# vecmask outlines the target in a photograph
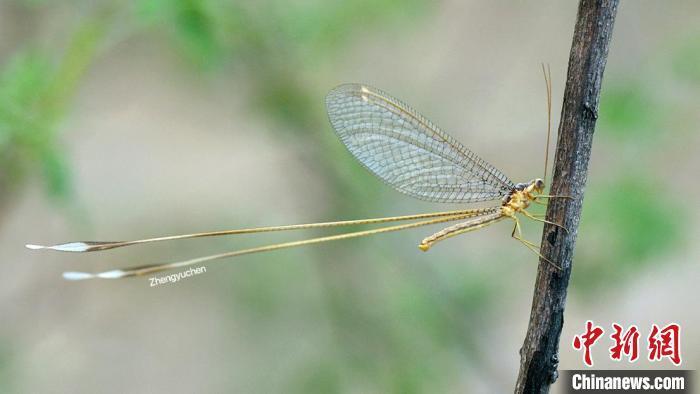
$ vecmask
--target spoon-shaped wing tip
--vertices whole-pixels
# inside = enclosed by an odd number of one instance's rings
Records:
[[[102,272],[95,275],[97,277],[105,279],[116,279],[124,277],[126,274],[126,272],[122,270],[112,270],[110,271]]]
[[[116,279],[124,277],[127,273],[122,270],[113,270],[99,273],[76,272],[74,271],[64,272],[63,275],[64,279],[73,281],[97,278],[108,279]]]
[[[32,250],[47,249],[66,252],[83,252],[88,251],[92,246],[85,242],[69,242],[71,243],[60,244],[51,246],[47,246],[32,244],[26,244],[25,247]]]
[[[76,272],[70,271],[72,272],[65,272],[63,273],[63,277],[64,279],[73,281],[80,280],[90,279],[96,277],[93,274],[84,272]]]

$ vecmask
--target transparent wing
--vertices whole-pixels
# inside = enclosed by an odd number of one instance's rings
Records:
[[[325,98],[330,122],[342,141],[353,155],[367,168],[378,177],[401,192],[423,200],[438,202],[473,202],[499,199],[513,188],[514,184],[501,172],[486,162],[404,103],[379,90],[366,85],[354,84],[344,84],[333,89]]]

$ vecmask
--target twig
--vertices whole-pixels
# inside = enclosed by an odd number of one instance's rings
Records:
[[[565,225],[569,232],[552,225],[544,225],[541,252],[544,257],[560,265],[562,270],[557,270],[541,258],[538,269],[528,330],[521,352],[521,361],[515,393],[547,393],[551,384],[557,379],[558,351],[568,284],[571,272],[573,252],[579,223],[593,134],[597,117],[601,84],[618,4],[618,0],[580,0],[570,55],[555,158],[551,194],[572,197],[551,199],[547,211],[547,220]]]

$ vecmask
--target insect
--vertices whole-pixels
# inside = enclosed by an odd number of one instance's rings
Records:
[[[391,217],[230,230],[169,236],[129,241],[101,242],[90,241],[72,242],[50,246],[27,244],[29,249],[47,249],[70,252],[90,252],[162,241],[215,236],[401,222],[411,222],[374,229],[269,245],[200,257],[182,261],[145,265],[96,273],[80,272],[64,272],[64,278],[70,280],[97,278],[112,279],[145,275],[161,271],[237,256],[396,231],[442,223],[461,221],[424,238],[418,247],[425,252],[437,243],[454,236],[479,229],[506,219],[513,219],[514,225],[511,236],[558,269],[555,264],[540,255],[539,246],[522,238],[519,215],[538,221],[560,226],[528,212],[531,203],[547,204],[542,200],[559,197],[544,194],[551,125],[551,73],[542,66],[547,90],[548,125],[544,176],[525,183],[514,183],[500,171],[479,157],[406,104],[382,91],[363,84],[345,84],[332,89],[325,99],[330,123],[349,152],[365,167],[384,182],[403,193],[419,199],[433,202],[462,203],[497,201],[497,205],[485,208],[459,210]]]

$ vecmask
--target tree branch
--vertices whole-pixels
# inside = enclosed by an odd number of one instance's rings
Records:
[[[526,338],[520,352],[522,358],[515,393],[548,393],[550,385],[557,379],[558,351],[568,284],[572,265],[572,257],[579,223],[593,134],[597,117],[601,84],[618,4],[618,0],[580,0],[570,55],[555,157],[551,194],[573,197],[551,199],[547,211],[547,221],[562,223],[568,232],[552,225],[544,225],[541,252],[543,256],[561,267],[561,271],[554,268],[546,260],[540,259],[534,292],[531,314]]]

